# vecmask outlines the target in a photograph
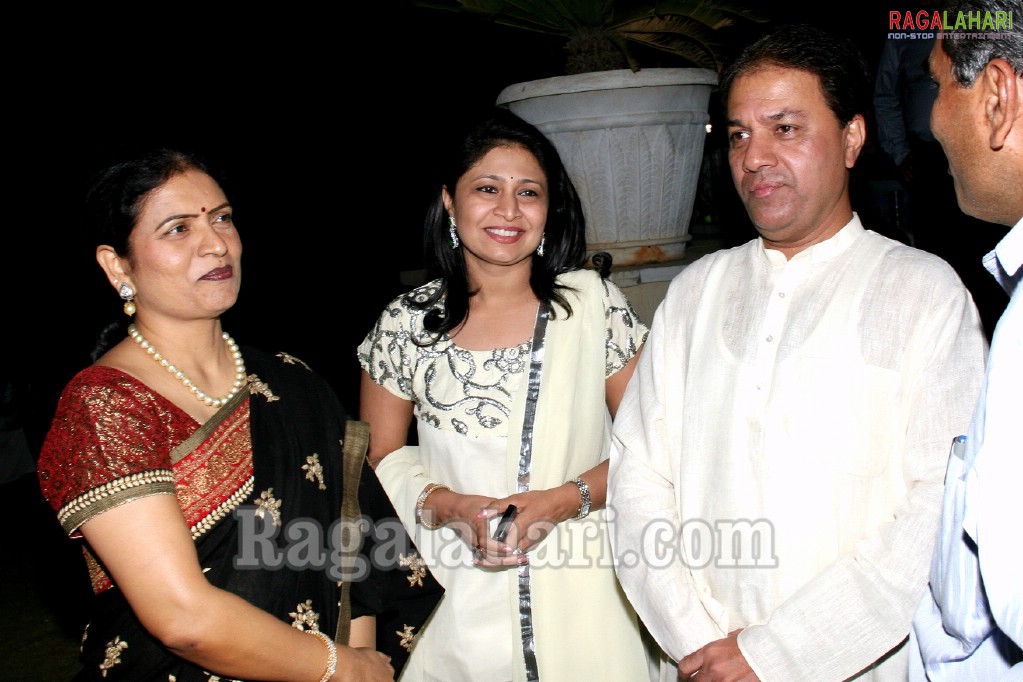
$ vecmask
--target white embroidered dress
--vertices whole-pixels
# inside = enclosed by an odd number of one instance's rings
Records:
[[[415,643],[401,680],[647,680],[647,666],[636,618],[615,579],[602,509],[583,520],[563,522],[531,554],[527,569],[485,570],[472,566],[472,552],[452,529],[427,530],[415,524],[414,507],[417,496],[429,482],[442,482],[457,491],[501,498],[522,489],[548,489],[571,479],[608,458],[610,421],[604,401],[604,380],[622,368],[644,341],[647,331],[618,287],[588,270],[562,275],[562,281],[577,290],[568,294],[574,314],[566,319],[562,311],[539,332],[514,348],[479,351],[462,349],[446,338],[428,347],[415,346],[412,337],[423,337],[422,312],[410,307],[403,295],[390,304],[359,348],[359,361],[372,378],[397,396],[413,401],[420,446],[407,446],[387,456],[377,469],[378,476],[445,595]],[[439,285],[432,281],[408,295],[424,297]],[[540,387],[531,400],[527,388],[532,378]]]

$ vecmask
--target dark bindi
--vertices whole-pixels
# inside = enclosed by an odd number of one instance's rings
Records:
[[[206,208],[205,207],[201,207],[201,212],[205,212],[206,210]]]

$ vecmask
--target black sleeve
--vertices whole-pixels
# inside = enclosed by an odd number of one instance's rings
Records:
[[[360,485],[360,510],[371,525],[360,554],[369,562],[371,570],[367,579],[352,585],[351,597],[352,617],[375,614],[377,618],[377,649],[390,656],[397,677],[408,658],[408,637],[417,635],[443,594],[443,589],[425,566],[417,564],[418,553],[412,539],[406,531],[372,469],[366,464],[362,469]]]

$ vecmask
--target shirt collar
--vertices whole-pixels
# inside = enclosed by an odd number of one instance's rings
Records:
[[[983,262],[985,267],[1011,296],[1023,273],[1023,217],[1016,224],[999,242],[994,249],[984,257]]]
[[[807,263],[822,262],[832,259],[845,251],[862,236],[865,230],[856,212],[853,213],[851,220],[834,235],[826,240],[812,245],[793,256],[792,260],[798,259]],[[764,246],[764,240],[759,238],[760,247],[771,264],[776,266],[785,264],[787,260],[780,250],[774,249],[769,249]]]

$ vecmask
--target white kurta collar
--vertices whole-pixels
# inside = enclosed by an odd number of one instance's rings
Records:
[[[803,262],[808,263],[828,261],[844,252],[856,241],[862,236],[865,230],[857,214],[854,211],[851,220],[831,238],[810,246],[793,256],[792,260],[798,259]],[[760,248],[765,257],[772,266],[776,267],[785,265],[788,261],[782,252],[776,249],[769,249],[764,246],[764,240],[759,238]]]

